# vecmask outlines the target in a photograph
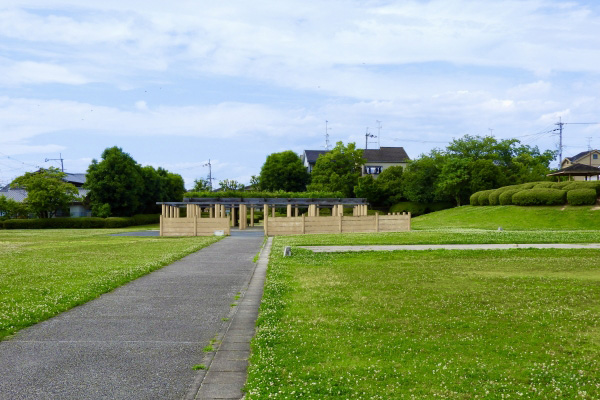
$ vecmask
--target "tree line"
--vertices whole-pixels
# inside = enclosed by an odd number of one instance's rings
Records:
[[[455,139],[444,149],[435,149],[408,162],[406,169],[400,166],[388,167],[375,178],[371,175],[362,176],[362,169],[366,161],[363,157],[363,149],[357,149],[355,144],[338,142],[333,150],[319,156],[310,175],[299,156],[292,151],[286,151],[269,155],[261,169],[260,175],[253,178],[257,189],[275,191],[340,191],[347,197],[365,197],[374,206],[390,206],[401,201],[410,201],[419,203],[452,202],[459,206],[468,203],[470,195],[475,192],[507,185],[544,180],[550,171],[550,163],[557,154],[549,150],[542,152],[535,146],[522,145],[518,139],[499,139],[489,136],[466,136]]]

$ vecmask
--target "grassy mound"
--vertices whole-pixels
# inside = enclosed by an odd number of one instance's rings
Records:
[[[495,229],[499,227],[510,230],[600,230],[600,210],[593,210],[594,206],[584,206],[572,207],[567,205],[564,209],[560,206],[504,206],[484,207],[466,206],[443,210],[412,219],[412,229],[450,229],[460,228]]]

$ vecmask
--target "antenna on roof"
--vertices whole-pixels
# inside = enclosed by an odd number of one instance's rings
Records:
[[[63,162],[64,160],[61,153],[59,153],[59,159],[50,159],[46,158],[45,161],[45,162],[52,161],[60,161],[61,163],[61,172],[64,172],[64,166]]]
[[[377,138],[377,143],[379,148],[381,148],[380,144],[380,140],[381,134],[380,134],[382,127],[381,122],[380,120],[376,120],[378,133]]]
[[[369,132],[369,127],[366,128],[365,139],[365,150],[368,149],[368,139],[371,138],[377,138],[377,136],[370,133]],[[370,142],[373,143],[375,142]]]
[[[331,128],[328,127],[328,120],[326,120],[325,123],[326,123],[325,130],[325,142],[326,142],[325,146],[325,150],[329,151],[331,147],[329,138],[329,134],[328,132]]]

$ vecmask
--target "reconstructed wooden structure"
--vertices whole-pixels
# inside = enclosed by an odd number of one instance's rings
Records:
[[[366,232],[393,232],[410,230],[410,213],[390,215],[367,215],[367,203],[365,199],[347,198],[312,199],[304,198],[185,198],[183,202],[175,202],[157,203],[162,205],[162,212],[160,222],[160,236],[209,236],[219,233],[229,235],[231,226],[238,226],[240,231],[254,225],[254,211],[261,208],[264,214],[263,227],[266,236],[320,233]],[[286,208],[286,217],[275,217],[275,208]],[[343,216],[344,206],[353,208],[353,216]],[[331,208],[331,216],[319,216],[322,208]],[[181,208],[186,210],[185,217],[181,217]],[[204,211],[205,217],[201,217]]]

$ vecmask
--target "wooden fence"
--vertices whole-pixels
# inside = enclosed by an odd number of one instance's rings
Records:
[[[360,233],[383,232],[395,232],[410,231],[410,213],[392,215],[354,216],[310,217],[305,216],[299,217],[269,217],[265,219],[264,228],[266,236],[309,234],[336,233]]]
[[[229,218],[200,218],[196,216],[184,218],[174,217],[167,217],[161,216],[160,221],[160,236],[213,236],[216,231],[223,231],[224,235],[230,235],[230,222]]]

